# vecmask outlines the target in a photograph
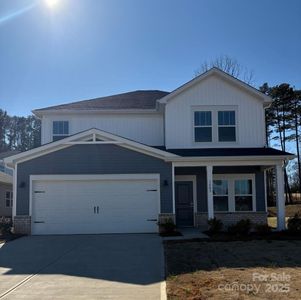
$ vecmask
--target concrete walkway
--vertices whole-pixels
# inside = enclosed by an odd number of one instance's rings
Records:
[[[0,249],[0,299],[110,299],[163,299],[161,289],[164,284],[164,269],[163,252],[161,240],[157,235],[147,234],[135,235],[106,235],[42,236],[24,237],[5,244]]]

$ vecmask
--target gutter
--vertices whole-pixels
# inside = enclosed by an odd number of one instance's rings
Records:
[[[291,160],[297,157],[296,155],[283,156],[281,155],[271,155],[267,156],[216,156],[188,157],[180,157],[166,158],[165,161],[170,162],[198,162],[219,161],[230,161],[234,160],[236,161],[253,160],[257,160],[259,161],[264,160],[268,160],[272,161],[277,160]]]

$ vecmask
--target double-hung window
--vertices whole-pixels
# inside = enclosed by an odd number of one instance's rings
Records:
[[[8,209],[9,208],[13,206],[13,192],[11,191],[6,191],[5,194],[5,205]]]
[[[215,144],[230,143],[237,142],[237,106],[201,106],[199,107],[193,107],[193,134],[195,143],[211,143]]]
[[[236,140],[236,128],[235,115],[235,111],[218,111],[218,141],[221,142],[235,142]]]
[[[194,114],[194,134],[195,142],[212,142],[212,112],[210,111],[195,111]]]
[[[64,138],[68,136],[69,136],[69,122],[67,121],[53,121],[53,141],[56,141]]]
[[[219,212],[247,212],[254,211],[256,208],[255,178],[255,174],[215,174],[213,178],[213,197],[214,211]]]
[[[213,195],[214,207],[214,211],[221,211],[225,212],[229,210],[228,204],[229,202],[228,183],[228,180],[213,180]]]
[[[253,209],[253,193],[252,180],[250,179],[240,179],[234,181],[235,185],[235,210],[238,211],[252,211]]]

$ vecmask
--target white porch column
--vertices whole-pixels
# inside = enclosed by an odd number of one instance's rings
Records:
[[[213,167],[211,166],[206,166],[207,178],[207,197],[208,215],[208,219],[210,219],[214,218],[214,214],[213,197],[213,192],[212,188],[213,184]]]
[[[277,164],[275,168],[276,170],[276,195],[277,215],[277,230],[281,231],[285,229],[285,208],[284,189],[284,174],[283,165],[281,164]]]
[[[176,212],[175,205],[175,167],[173,162],[172,164],[172,199],[173,207],[173,211],[174,217]]]

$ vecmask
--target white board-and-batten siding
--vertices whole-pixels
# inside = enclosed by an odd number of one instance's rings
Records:
[[[245,147],[263,147],[265,144],[265,126],[263,102],[259,97],[252,95],[248,92],[217,76],[211,76],[187,89],[170,99],[166,105],[165,112],[165,126],[166,148],[190,148]],[[201,109],[210,110],[210,107],[220,110],[227,109],[227,107],[231,107],[237,110],[236,122],[237,124],[237,142],[195,143],[193,134],[194,130],[193,110]]]
[[[70,135],[90,129],[95,128],[105,131],[142,143],[153,146],[157,146],[164,145],[163,120],[163,115],[158,113],[142,113],[138,114],[130,113],[112,113],[86,114],[80,113],[82,114],[68,114],[44,115],[42,119],[42,144],[44,144],[52,141],[52,125],[53,121],[69,121],[69,133]]]

